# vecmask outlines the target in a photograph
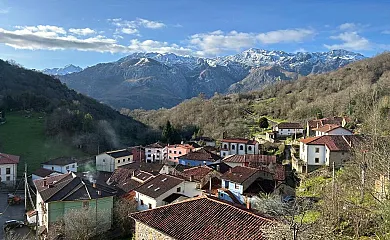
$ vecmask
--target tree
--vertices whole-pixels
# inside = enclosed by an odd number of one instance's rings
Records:
[[[269,123],[267,118],[265,117],[261,117],[259,120],[259,124],[260,128],[263,128],[264,129],[269,127]]]
[[[118,199],[114,204],[114,226],[119,228],[122,232],[123,236],[127,236],[131,234],[133,232],[134,226],[134,220],[129,217],[130,214],[137,211],[137,206],[135,200],[122,199]]]
[[[168,120],[166,124],[163,129],[162,134],[162,140],[164,143],[173,144],[174,144],[180,141],[180,136],[177,131],[171,124],[169,120]]]

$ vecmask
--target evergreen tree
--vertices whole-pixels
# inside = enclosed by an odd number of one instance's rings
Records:
[[[269,127],[269,123],[267,118],[265,117],[261,117],[259,120],[259,124],[260,128],[267,128]]]

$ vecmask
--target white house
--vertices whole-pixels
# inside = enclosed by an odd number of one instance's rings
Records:
[[[352,147],[355,142],[359,141],[359,137],[355,135],[348,135],[344,136],[340,135],[326,135],[320,136],[307,138],[300,141],[300,159],[302,162],[297,161],[293,161],[293,168],[300,172],[309,172],[318,168],[322,166],[332,166],[334,161],[336,167],[341,166],[350,156],[350,151]]]
[[[61,173],[76,172],[77,172],[77,168],[78,168],[76,159],[72,157],[61,157],[53,159],[52,159],[48,161],[41,164],[42,166],[42,168],[50,170]]]
[[[315,130],[315,136],[334,135],[352,135],[353,133],[349,130],[344,128],[339,125],[335,124],[326,124],[321,127],[313,129],[314,132]]]
[[[14,185],[16,181],[17,173],[17,166],[19,162],[20,158],[19,156],[4,153],[0,153],[0,181],[5,184],[10,185]]]
[[[62,173],[49,169],[44,168],[40,168],[36,170],[32,173],[32,179],[33,181],[39,179],[40,179],[57,175],[61,175]]]
[[[277,136],[283,136],[281,137],[289,136],[293,136],[299,134],[303,134],[304,129],[301,125],[300,123],[286,122],[282,122],[284,123],[280,123],[274,127],[274,131],[276,132]]]
[[[229,155],[233,155],[238,154],[238,155],[253,154],[258,154],[259,152],[259,144],[256,140],[252,140],[240,138],[230,138],[226,139],[222,139],[221,142],[221,151],[220,155],[221,157],[225,157]]]
[[[96,167],[97,171],[101,171],[112,172],[119,167],[132,163],[133,163],[133,153],[126,149],[122,149],[120,150],[111,151],[100,154],[96,156]]]
[[[199,196],[203,193],[201,190],[196,188],[197,183],[193,182],[185,181],[184,179],[169,175],[161,174],[146,182],[142,185],[135,189],[136,194],[137,208],[139,210],[153,209],[157,207],[165,205],[171,203],[179,198],[185,198]]]
[[[163,163],[166,159],[167,161],[167,156],[168,152],[167,145],[159,142],[157,142],[146,146],[145,149],[146,162],[150,163],[153,162]]]

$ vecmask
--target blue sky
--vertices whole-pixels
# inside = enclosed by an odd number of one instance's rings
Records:
[[[102,62],[114,61],[133,52],[171,52],[181,55],[192,55],[209,57],[233,54],[252,47],[273,50],[281,50],[289,52],[304,51],[327,51],[333,49],[345,49],[371,56],[390,49],[390,1],[331,0],[321,1],[312,0],[302,1],[285,0],[269,1],[198,0],[194,1],[180,0],[139,0],[135,1],[115,0],[0,0],[0,59],[12,59],[28,68],[42,69],[74,64],[83,67],[89,66]]]

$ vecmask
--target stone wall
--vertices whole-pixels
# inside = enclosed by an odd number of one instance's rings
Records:
[[[135,240],[174,240],[173,238],[166,235],[140,222],[136,221],[135,230]]]

